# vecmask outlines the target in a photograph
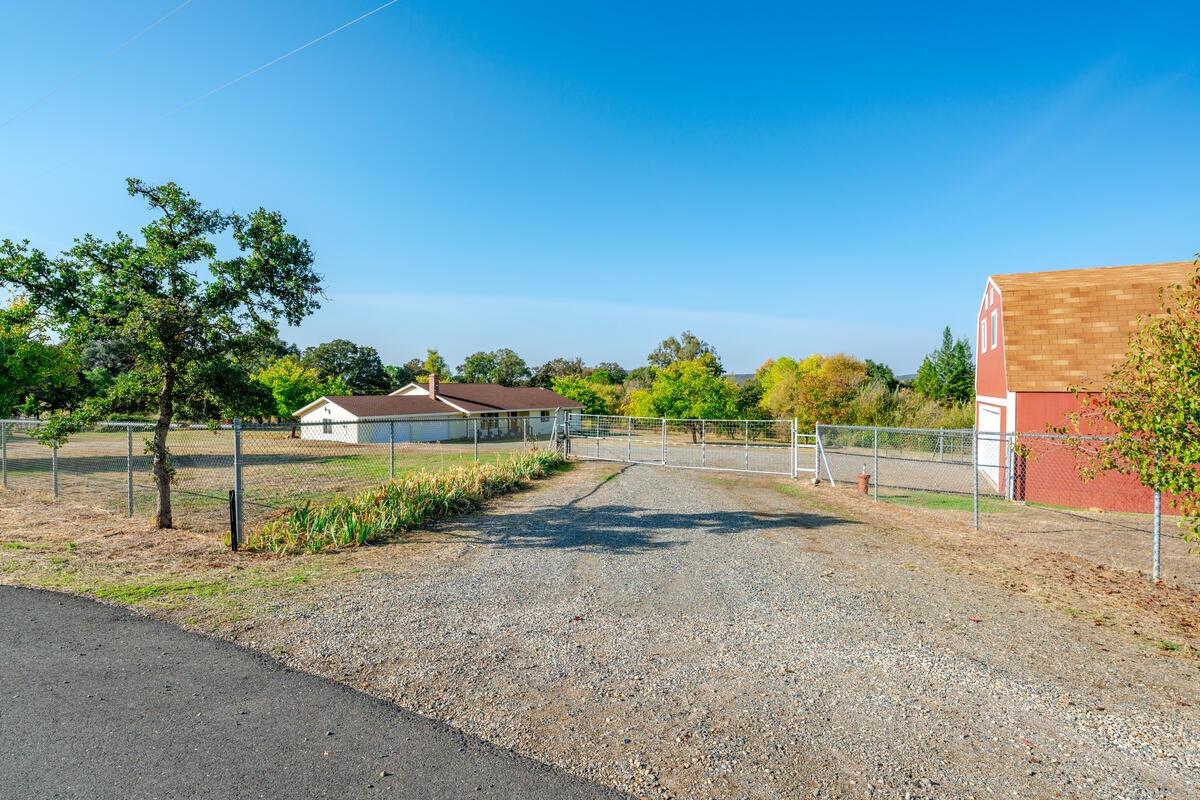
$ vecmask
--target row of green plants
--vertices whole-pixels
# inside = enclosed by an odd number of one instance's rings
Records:
[[[378,488],[318,503],[306,502],[263,524],[248,537],[248,549],[281,553],[314,552],[364,545],[391,533],[422,527],[438,519],[475,510],[487,499],[518,490],[532,480],[544,477],[563,468],[565,460],[557,451],[533,450],[496,463],[472,463],[438,471],[417,471],[391,481]]]

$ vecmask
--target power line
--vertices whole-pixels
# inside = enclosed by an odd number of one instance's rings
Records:
[[[145,28],[122,42],[96,59],[70,75],[63,81],[29,105],[17,112],[0,123],[1,129],[33,110],[55,95],[79,77],[122,50],[151,31],[189,5],[194,0],[185,0],[183,2]]]
[[[186,102],[161,116],[160,120],[169,117],[280,62],[308,48],[377,13],[400,1],[390,0],[385,3],[263,64],[204,93]]]

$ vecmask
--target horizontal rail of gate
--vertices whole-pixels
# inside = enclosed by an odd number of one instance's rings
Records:
[[[816,473],[817,466],[815,434],[798,434],[794,420],[708,420],[578,414],[569,414],[566,423],[567,450],[572,456],[581,459],[653,465],[677,468],[778,475],[795,477],[800,473]]]

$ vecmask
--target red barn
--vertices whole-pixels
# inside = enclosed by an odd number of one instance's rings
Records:
[[[1159,313],[1160,289],[1185,282],[1196,268],[1193,262],[1165,263],[990,276],[979,307],[977,331],[976,428],[982,433],[1046,433],[1048,428],[1065,424],[1067,414],[1080,408],[1072,388],[1097,389],[1124,356],[1139,317]],[[1079,481],[1074,458],[1053,442],[1027,439],[1021,442],[1033,448],[1027,457],[1009,459],[1005,442],[980,442],[980,475],[996,490],[1020,499],[1065,506],[1144,511],[1149,509],[1151,493],[1128,477],[1109,474],[1087,483]]]

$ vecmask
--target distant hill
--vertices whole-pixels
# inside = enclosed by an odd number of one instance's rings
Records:
[[[754,373],[738,373],[734,374],[727,374],[726,376],[740,386],[754,377]]]

